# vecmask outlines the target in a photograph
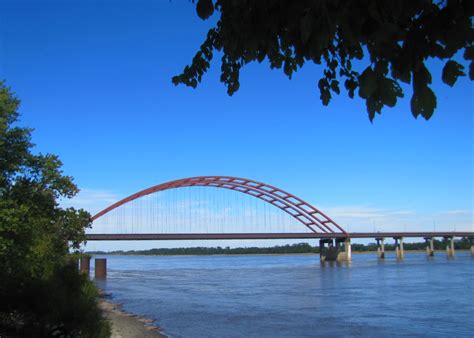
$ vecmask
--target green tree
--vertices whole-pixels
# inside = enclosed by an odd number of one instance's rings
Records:
[[[195,88],[209,68],[215,51],[221,52],[221,79],[231,96],[240,88],[239,77],[241,68],[250,62],[268,60],[270,67],[280,69],[291,79],[292,75],[307,62],[323,65],[322,74],[317,83],[323,105],[328,105],[333,95],[340,93],[343,86],[351,99],[357,94],[365,101],[370,120],[386,106],[393,107],[404,94],[400,83],[412,84],[411,111],[415,118],[420,115],[429,120],[437,105],[436,95],[430,87],[432,76],[426,65],[427,59],[435,58],[446,61],[442,74],[442,81],[450,86],[454,85],[459,77],[465,75],[465,66],[453,58],[462,50],[465,63],[469,63],[469,78],[474,79],[474,56],[472,18],[474,10],[474,2],[470,0],[431,1],[427,0],[302,0],[295,1],[277,0],[198,0],[196,8],[198,16],[204,20],[216,13],[219,17],[194,57],[190,66],[186,66],[181,74],[172,78],[174,85],[183,84]]]
[[[86,278],[77,272],[77,266],[71,258],[70,251],[78,252],[81,244],[85,239],[85,230],[91,223],[89,214],[85,210],[66,209],[60,208],[57,200],[74,196],[78,191],[71,178],[62,174],[59,157],[49,154],[36,154],[32,153],[31,129],[18,127],[18,110],[20,102],[2,82],[0,82],[0,336],[15,333],[31,336],[50,336],[54,333],[87,336],[107,335],[107,325],[102,318],[97,305],[95,288]]]

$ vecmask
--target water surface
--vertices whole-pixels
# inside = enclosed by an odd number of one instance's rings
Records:
[[[474,260],[467,252],[457,252],[455,259],[448,259],[442,252],[429,259],[422,253],[407,254],[404,262],[398,262],[393,256],[379,262],[373,254],[354,255],[352,264],[327,264],[321,267],[318,255],[172,256],[99,256],[108,258],[108,280],[99,285],[111,294],[115,302],[122,303],[125,310],[157,320],[158,325],[171,337],[306,337],[329,336],[459,336],[473,337],[474,329]]]

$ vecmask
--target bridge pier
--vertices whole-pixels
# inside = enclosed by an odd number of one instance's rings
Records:
[[[105,279],[107,274],[107,262],[105,258],[96,258],[95,261],[95,278],[98,279]]]
[[[351,244],[349,238],[338,238],[334,240],[332,239],[320,239],[319,243],[320,253],[320,261],[323,262],[336,261],[343,262],[347,262],[351,261]],[[343,245],[343,249],[341,249],[341,244]],[[328,245],[326,248],[326,243]]]
[[[377,256],[379,259],[383,259],[385,258],[385,254],[384,239],[383,237],[379,238],[375,238],[377,245]]]
[[[347,238],[343,239],[336,239],[336,244],[337,256],[336,260],[340,262],[350,262],[351,260],[351,243],[350,238]],[[343,251],[341,251],[340,246],[342,242],[343,244]]]
[[[321,263],[326,261],[327,259],[328,249],[326,246],[327,243],[329,247],[330,246],[331,246],[333,241],[331,240],[333,239],[321,239],[320,238],[319,243],[320,261]]]
[[[455,256],[454,243],[454,237],[450,236],[452,237],[444,237],[444,239],[447,243],[446,244],[446,251],[447,257],[453,257]]]
[[[86,274],[88,277],[90,273],[90,259],[92,259],[88,256],[81,256],[79,260],[79,270],[80,272]]]
[[[334,240],[332,239],[321,239],[320,242],[320,260],[321,262],[332,261],[337,261],[339,243],[338,245],[337,241],[335,246],[334,244]],[[326,247],[325,245],[327,242],[328,246]]]
[[[433,257],[434,255],[434,239],[431,237],[426,237],[424,238],[427,244],[426,248],[427,256],[429,257]]]
[[[403,241],[403,237],[394,237],[395,242],[395,246],[396,258],[399,259],[403,259],[404,257]]]
[[[470,248],[471,256],[474,256],[474,237],[469,237],[470,244]]]

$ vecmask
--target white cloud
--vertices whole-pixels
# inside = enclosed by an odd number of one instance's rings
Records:
[[[470,215],[472,218],[473,212],[472,210],[462,209],[458,209],[456,210],[451,210],[443,211],[439,212],[439,215]]]
[[[411,210],[404,210],[384,208],[379,208],[366,205],[322,207],[320,209],[349,232],[383,231],[449,231],[453,230],[462,231],[473,231],[473,211],[463,209],[451,210],[435,213],[422,213]]]
[[[77,195],[70,199],[66,199],[61,201],[60,203],[62,207],[69,207],[82,208],[88,211],[92,214],[96,213],[110,205],[116,202],[120,199],[115,193],[109,191],[97,189],[93,189],[85,188],[80,191]]]
[[[382,209],[375,208],[367,206],[338,206],[336,207],[319,208],[320,210],[332,218],[348,218],[352,219],[353,218],[357,219],[374,218],[382,217],[385,214],[386,210]]]

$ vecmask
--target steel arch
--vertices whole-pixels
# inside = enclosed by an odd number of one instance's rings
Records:
[[[111,211],[127,203],[144,196],[157,192],[176,188],[198,186],[206,186],[233,190],[253,196],[273,205],[287,213],[293,217],[308,228],[315,233],[342,233],[347,235],[346,231],[329,217],[313,206],[299,198],[291,194],[273,186],[253,180],[228,176],[199,176],[175,180],[157,185],[143,190],[129,196],[104,209],[92,217],[92,222]]]

